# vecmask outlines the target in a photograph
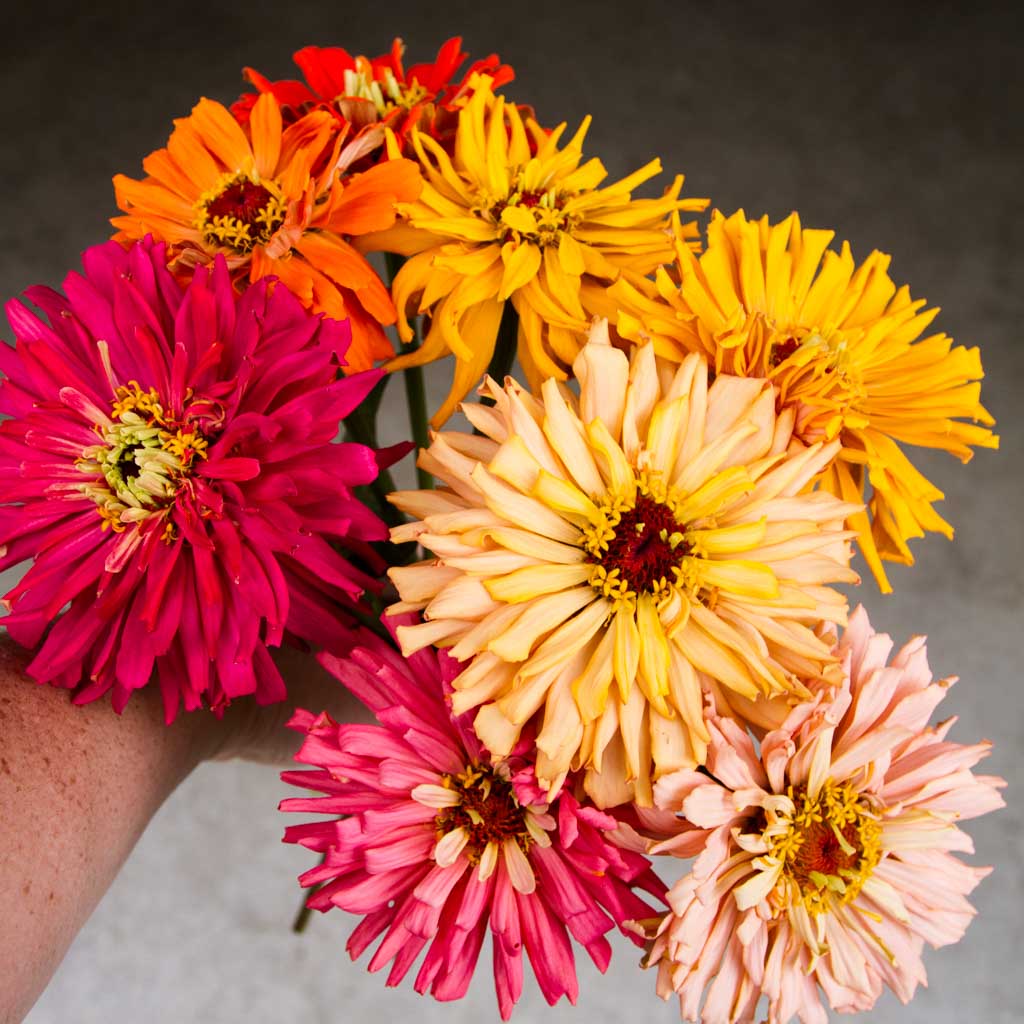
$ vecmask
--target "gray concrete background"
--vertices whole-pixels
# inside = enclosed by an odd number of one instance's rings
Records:
[[[10,297],[33,282],[57,283],[85,246],[102,240],[113,203],[109,179],[116,170],[137,175],[142,156],[166,140],[172,117],[184,115],[201,93],[231,101],[244,63],[277,77],[290,74],[290,52],[307,43],[346,45],[352,52],[381,53],[395,34],[405,36],[411,60],[427,59],[447,36],[461,32],[474,56],[496,50],[519,71],[513,94],[535,105],[544,122],[595,115],[587,149],[619,175],[660,154],[668,172],[687,172],[687,193],[776,218],[797,207],[807,225],[835,228],[861,259],[872,246],[894,253],[893,276],[944,309],[938,325],[962,342],[981,345],[986,368],[985,400],[1000,422],[1002,452],[980,454],[966,469],[944,454],[916,459],[948,496],[941,510],[959,529],[953,546],[938,536],[914,543],[918,566],[892,572],[897,594],[883,598],[869,581],[854,595],[896,639],[927,632],[934,670],[963,677],[942,712],[961,716],[952,738],[967,742],[989,736],[997,750],[986,768],[1010,778],[1009,808],[968,826],[979,846],[975,862],[997,865],[975,895],[980,914],[961,945],[927,955],[932,985],[904,1009],[887,997],[865,1018],[874,1022],[1011,1024],[1024,1019],[1020,970],[1024,838],[1021,826],[1022,687],[1017,646],[1022,636],[1022,364],[1020,58],[1021,31],[1001,6],[910,5],[828,11],[813,5],[676,2],[445,4],[217,3],[114,7],[25,5],[4,20],[0,67],[6,135],[0,150],[0,294]],[[302,938],[287,931],[300,895],[293,877],[312,862],[308,852],[279,844],[284,818],[273,809],[286,790],[271,769],[231,765],[199,770],[161,811],[30,1016],[29,1024],[155,1024],[404,1019],[450,1023],[497,1019],[485,956],[468,1000],[447,1007],[392,989],[349,962],[341,946],[354,921],[339,912],[317,919]],[[630,947],[620,942],[609,978],[583,966],[580,1007],[548,1010],[531,982],[516,1014],[519,1021],[676,1020],[676,1006],[659,1004]],[[388,425],[395,437],[405,432],[397,404]],[[444,369],[431,378],[440,397]]]

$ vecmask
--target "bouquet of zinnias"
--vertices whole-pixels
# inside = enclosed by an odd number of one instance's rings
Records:
[[[360,726],[301,709],[289,723],[305,737],[287,782],[319,795],[285,799],[282,810],[333,817],[289,826],[284,838],[321,854],[302,878],[311,908],[358,915],[347,950],[444,1001],[464,995],[489,932],[499,1010],[507,1019],[522,991],[525,953],[547,1000],[576,999],[575,943],[604,971],[616,927],[642,950],[660,995],[678,994],[683,1018],[708,1024],[825,1022],[827,1010],[866,1011],[887,986],[904,1002],[925,979],[922,949],[958,941],[974,913],[966,897],[986,873],[955,856],[972,848],[957,822],[999,807],[1002,779],[972,773],[990,746],[953,743],[931,717],[954,679],[933,680],[920,637],[897,651],[836,586],[859,582],[850,564],[855,546],[885,592],[885,560],[911,563],[910,539],[950,528],[933,508],[941,494],[910,462],[905,445],[944,448],[963,459],[998,442],[979,398],[980,355],[928,330],[935,313],[893,282],[878,251],[859,265],[830,232],[714,212],[704,228],[688,218],[708,201],[683,197],[681,174],[654,199],[633,194],[662,171],[658,160],[611,184],[599,159],[583,157],[587,122],[570,136],[499,93],[514,76],[493,54],[468,66],[455,38],[430,63],[404,68],[400,41],[378,59],[310,46],[294,55],[303,80],[274,81],[246,68],[250,89],[230,108],[204,98],[143,163],[144,178],[115,177],[115,237],[89,250],[60,293],[40,286],[7,307],[17,346],[0,348],[0,567],[32,563],[5,600],[7,630],[36,653],[29,672],[86,702],[108,695],[119,712],[139,687],[159,685],[169,723],[179,711],[220,713],[231,700],[281,701],[287,688],[269,652],[282,644],[305,644],[377,720]],[[418,489],[394,491],[387,468],[411,446],[379,450],[374,419],[391,376],[403,376],[418,461]],[[422,367],[452,356],[449,395],[428,420]],[[668,889],[655,869],[663,856],[687,859],[688,871]],[[385,277],[366,257],[386,253]],[[445,427],[460,408],[469,428]]]

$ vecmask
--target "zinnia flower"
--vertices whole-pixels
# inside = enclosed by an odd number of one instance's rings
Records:
[[[413,126],[441,141],[453,133],[455,121],[453,113],[468,94],[468,80],[476,73],[489,75],[497,88],[511,81],[515,73],[494,54],[473,62],[460,78],[455,76],[469,55],[461,50],[462,37],[452,37],[441,46],[433,62],[413,65],[406,71],[403,66],[404,43],[396,37],[389,53],[373,58],[352,55],[342,47],[304,47],[292,56],[306,81],[285,80],[273,81],[249,67],[242,74],[259,92],[244,94],[230,109],[239,121],[245,124],[260,94],[271,92],[280,103],[286,124],[315,108],[329,111],[341,125],[361,130],[370,125],[385,125],[392,129],[401,145]]]
[[[320,885],[307,904],[323,912],[335,906],[364,916],[346,945],[354,960],[383,934],[368,966],[374,972],[391,963],[387,985],[398,985],[426,949],[414,983],[416,991],[449,1001],[465,995],[488,928],[492,932],[495,984],[501,1016],[507,1020],[522,990],[524,946],[544,996],[553,1005],[563,995],[575,1003],[578,989],[570,936],[582,945],[600,970],[605,971],[612,952],[604,933],[633,917],[647,918],[653,910],[631,890],[636,886],[660,897],[665,890],[643,855],[619,849],[608,840],[616,819],[580,802],[568,785],[544,795],[534,780],[530,743],[524,742],[508,761],[493,762],[466,721],[453,717],[446,698],[447,683],[459,668],[447,656],[428,649],[406,659],[374,637],[371,646],[358,648],[345,658],[323,655],[320,661],[377,715],[380,725],[338,725],[327,716],[298,711],[290,724],[307,736],[296,759],[318,770],[285,772],[284,780],[326,795],[283,800],[282,810],[342,815],[340,819],[290,826],[284,839],[324,853],[323,864],[300,877],[304,886]]]
[[[982,370],[978,349],[955,346],[942,332],[921,337],[938,313],[894,284],[888,274],[889,257],[875,250],[859,268],[845,242],[840,253],[827,249],[834,232],[802,229],[796,213],[777,225],[748,221],[741,210],[727,219],[716,212],[709,227],[707,251],[698,259],[683,246],[677,249],[678,280],[661,270],[656,285],[621,283],[612,287],[612,296],[628,314],[619,319],[619,331],[635,340],[654,339],[659,355],[678,360],[691,351],[705,352],[717,372],[768,378],[778,387],[778,406],[796,409],[795,435],[806,442],[836,438],[843,442],[837,460],[822,474],[821,485],[847,500],[860,501],[870,486],[869,507],[851,516],[862,553],[884,592],[892,591],[881,561],[913,564],[907,540],[933,530],[952,538],[952,527],[931,506],[944,495],[911,464],[899,443],[946,449],[966,462],[973,456],[971,446],[998,447],[998,440],[987,427],[995,422],[979,402]]]
[[[277,275],[308,309],[351,322],[353,341],[348,357],[349,372],[361,370],[394,353],[382,325],[394,323],[396,314],[387,289],[369,263],[350,244],[351,237],[389,227],[395,219],[395,202],[415,199],[422,183],[415,162],[399,159],[389,160],[348,179],[341,175],[353,161],[383,138],[360,138],[345,146],[330,114],[317,110],[283,129],[280,106],[272,94],[265,94],[256,102],[247,126],[240,126],[223,105],[203,98],[188,118],[177,120],[167,147],[150,154],[142,164],[148,176],[140,182],[119,174],[114,179],[117,203],[126,215],[111,219],[122,242],[150,235],[168,243],[173,269],[186,273],[222,255],[236,280],[254,282],[268,275]]]
[[[237,298],[223,258],[182,288],[167,269],[164,247],[146,240],[127,251],[113,241],[84,253],[84,273],[67,276],[64,295],[38,286],[26,295],[49,318],[49,324],[16,301],[6,307],[18,347],[0,346],[0,504],[0,570],[30,559],[34,562],[3,602],[10,612],[2,624],[19,643],[33,647],[51,626],[28,671],[38,680],[78,689],[76,703],[88,702],[110,692],[117,711],[157,670],[169,722],[181,701],[189,711],[205,700],[216,709],[245,693],[264,703],[282,699],[286,688],[267,651],[287,634],[320,644],[334,643],[361,591],[377,584],[338,553],[333,545],[349,546],[377,573],[367,542],[387,536],[383,524],[353,497],[351,488],[377,477],[376,453],[362,445],[333,443],[340,423],[379,378],[380,370],[337,380],[338,364],[349,342],[347,325],[310,315],[285,288],[262,281]]]
[[[587,789],[600,806],[651,801],[651,776],[703,762],[708,736],[701,715],[704,673],[746,714],[757,716],[760,697],[806,691],[800,679],[818,678],[834,660],[830,646],[813,632],[818,623],[844,621],[847,602],[828,582],[857,582],[842,522],[853,507],[826,493],[801,493],[836,453],[837,441],[787,452],[792,416],[776,417],[773,389],[764,382],[721,375],[709,387],[705,362],[694,354],[678,366],[657,366],[652,345],[634,350],[631,359],[609,344],[606,322],[600,322],[572,367],[580,383],[579,399],[550,378],[535,399],[510,382],[503,391],[491,380],[484,386],[497,405],[466,404],[463,409],[482,436],[441,432],[421,458],[421,465],[446,485],[442,490],[399,492],[391,501],[420,521],[392,530],[394,541],[416,539],[436,558],[390,572],[402,599],[399,610],[423,609],[424,623],[397,630],[405,653],[438,643],[469,664],[454,682],[456,711],[479,707],[474,724],[482,741],[498,757],[510,753],[528,721],[541,711],[537,773],[544,782],[555,782],[571,767],[587,766]]]
[[[707,200],[678,199],[683,180],[680,175],[661,199],[632,199],[632,190],[662,171],[658,159],[610,186],[600,187],[607,173],[597,158],[580,164],[589,117],[565,147],[558,148],[565,124],[549,134],[494,92],[486,75],[470,78],[471,97],[460,113],[452,158],[430,136],[414,131],[410,139],[427,181],[418,202],[401,206],[402,222],[393,229],[361,239],[361,246],[411,256],[392,285],[402,341],[413,340],[408,314],[428,314],[430,326],[421,349],[392,361],[389,370],[428,363],[450,353],[458,360],[451,391],[432,422],[440,426],[484,373],[493,353],[506,300],[510,300],[519,316],[518,355],[530,384],[538,387],[546,377],[564,378],[581,345],[592,315],[605,309],[607,284],[622,275],[643,276],[673,257],[673,232],[696,239],[696,227],[677,223],[679,210],[703,210]]]
[[[708,774],[684,770],[661,779],[655,788],[657,804],[684,815],[687,830],[652,849],[696,858],[691,871],[670,890],[671,913],[662,922],[648,960],[658,965],[659,994],[679,993],[682,1018],[710,1024],[755,1024],[758,999],[768,998],[768,1024],[784,1024],[795,1016],[804,1024],[828,1024],[821,998],[840,1013],[870,1010],[886,985],[905,1003],[926,979],[921,954],[925,941],[935,947],[959,941],[975,912],[966,897],[991,869],[966,866],[952,853],[973,851],[970,839],[955,823],[1002,806],[1000,778],[973,775],[970,768],[989,753],[990,743],[963,746],[945,739],[954,718],[930,728],[927,720],[954,680],[932,681],[922,637],[909,642],[888,665],[892,641],[872,630],[863,609],[856,610],[839,648],[846,675],[838,689],[792,711],[783,727],[764,736],[759,750],[734,722],[711,715]]]

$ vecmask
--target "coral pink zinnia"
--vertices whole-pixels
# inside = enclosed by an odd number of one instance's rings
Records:
[[[20,583],[6,595],[4,624],[15,640],[33,647],[52,625],[28,672],[38,680],[78,689],[75,700],[83,704],[110,691],[118,712],[157,669],[169,722],[182,701],[189,711],[205,701],[215,708],[244,693],[266,703],[283,698],[285,686],[267,651],[287,634],[329,644],[363,589],[374,582],[334,549],[338,542],[369,558],[367,542],[387,535],[382,523],[352,496],[351,487],[374,480],[378,470],[375,451],[360,445],[333,443],[340,422],[380,376],[378,371],[336,379],[349,336],[348,325],[309,314],[283,286],[261,281],[237,298],[222,258],[182,288],[166,268],[164,248],[147,239],[127,251],[112,241],[84,253],[84,273],[67,276],[64,295],[40,286],[26,293],[50,324],[16,301],[6,307],[18,347],[0,346],[0,413],[7,418],[0,426],[0,569],[34,559]]]
[[[839,648],[847,678],[836,690],[794,709],[782,727],[765,735],[758,751],[735,722],[711,715],[707,774],[685,770],[663,778],[654,788],[658,806],[681,813],[687,824],[681,834],[652,848],[696,859],[692,869],[668,894],[672,911],[662,922],[648,959],[659,966],[659,994],[679,993],[682,1018],[712,1024],[754,1024],[760,998],[768,1000],[767,1024],[784,1024],[795,1016],[804,1024],[828,1024],[822,999],[840,1013],[870,1010],[886,985],[905,1003],[927,978],[920,956],[925,942],[937,947],[959,941],[975,912],[966,897],[990,869],[965,866],[952,852],[973,852],[970,839],[955,823],[1002,806],[1000,778],[973,775],[971,768],[991,750],[987,742],[966,746],[944,739],[954,718],[930,728],[927,720],[954,680],[932,681],[922,637],[909,642],[887,665],[892,640],[873,631],[862,608],[856,610]]]
[[[327,716],[298,711],[290,724],[307,735],[297,759],[319,770],[285,772],[283,779],[325,796],[284,800],[282,810],[343,815],[341,819],[290,826],[284,839],[324,853],[324,863],[301,876],[304,886],[323,884],[307,903],[323,912],[335,906],[364,916],[346,945],[354,960],[383,933],[368,968],[375,972],[391,962],[388,985],[398,985],[426,947],[414,988],[444,1001],[465,995],[488,928],[493,936],[495,986],[501,1015],[507,1020],[522,990],[524,945],[545,998],[553,1005],[564,994],[574,1004],[578,990],[570,935],[583,945],[600,970],[606,969],[612,952],[604,933],[628,919],[649,917],[653,910],[631,890],[638,886],[660,897],[665,891],[644,856],[614,847],[607,836],[618,825],[613,817],[577,801],[569,785],[542,793],[532,767],[532,743],[523,742],[508,760],[494,764],[476,737],[467,716],[453,719],[446,694],[459,666],[446,655],[427,648],[405,659],[374,637],[372,647],[356,648],[347,659],[324,654],[320,661],[377,715],[380,725],[338,725]]]

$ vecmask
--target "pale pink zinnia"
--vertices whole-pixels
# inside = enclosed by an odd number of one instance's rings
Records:
[[[532,744],[525,742],[505,761],[493,763],[465,716],[454,718],[449,705],[450,682],[460,667],[446,655],[427,648],[405,658],[374,637],[367,646],[357,648],[346,658],[324,654],[321,662],[377,715],[380,725],[338,725],[327,715],[298,711],[290,724],[307,736],[296,759],[318,770],[285,772],[284,780],[326,795],[284,800],[282,810],[342,815],[341,819],[290,826],[284,839],[324,853],[323,863],[300,877],[304,886],[322,885],[308,900],[308,906],[325,912],[333,906],[364,916],[346,945],[354,960],[384,934],[368,966],[374,972],[391,963],[387,985],[398,985],[426,948],[414,989],[446,1002],[464,996],[488,929],[492,934],[495,984],[500,1015],[507,1020],[522,990],[524,946],[543,994],[552,1005],[563,995],[574,1003],[579,991],[570,936],[582,945],[600,970],[606,970],[612,952],[605,933],[629,920],[656,914],[632,889],[637,886],[661,898],[665,890],[642,855],[615,847],[608,837],[618,824],[613,817],[580,802],[569,784],[545,794],[536,783]]]
[[[990,744],[960,745],[944,739],[953,719],[930,728],[926,722],[953,680],[932,681],[922,637],[912,640],[887,664],[892,640],[873,631],[862,608],[855,611],[839,647],[847,677],[839,688],[793,710],[782,727],[765,735],[759,751],[734,721],[710,715],[709,774],[683,770],[660,780],[654,789],[658,806],[685,816],[682,833],[651,849],[695,859],[692,869],[668,894],[671,910],[658,929],[648,961],[658,965],[658,991],[664,998],[679,993],[682,1018],[711,1024],[754,1024],[759,999],[767,998],[767,1024],[784,1024],[795,1016],[804,1024],[827,1024],[824,1002],[841,1013],[870,1010],[886,985],[905,1003],[926,979],[921,953],[925,942],[938,947],[959,941],[975,912],[966,897],[991,869],[966,866],[953,853],[974,851],[970,839],[955,823],[1002,806],[1000,778],[973,775],[971,768],[990,751]]]
[[[26,647],[45,639],[28,670],[38,681],[79,688],[74,699],[81,704],[110,692],[117,711],[157,672],[169,722],[179,706],[220,708],[234,697],[253,693],[261,703],[282,699],[286,688],[267,650],[289,636],[329,645],[371,578],[335,550],[339,545],[357,553],[374,573],[380,569],[367,542],[387,536],[383,524],[353,497],[352,488],[377,477],[377,454],[362,445],[333,443],[340,423],[379,378],[378,370],[338,380],[350,335],[347,325],[309,314],[283,286],[260,281],[238,298],[222,259],[182,287],[166,269],[164,247],[144,240],[127,251],[113,242],[86,251],[82,271],[66,278],[65,295],[39,286],[25,293],[47,319],[15,301],[6,307],[18,347],[0,346],[0,415],[0,529],[0,569],[33,560],[23,579],[4,597],[6,630]]]

